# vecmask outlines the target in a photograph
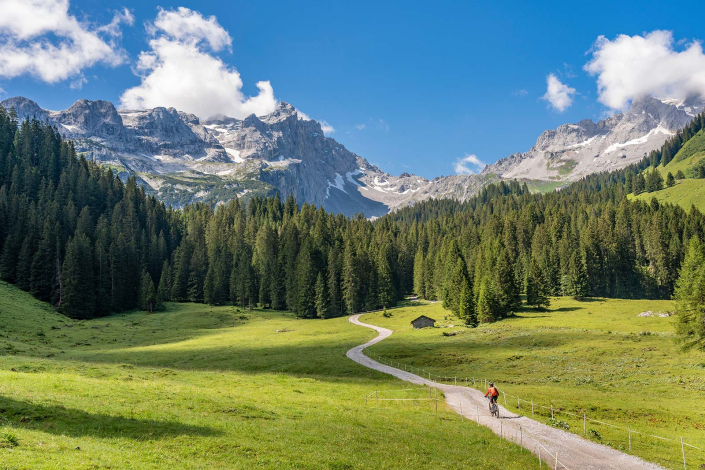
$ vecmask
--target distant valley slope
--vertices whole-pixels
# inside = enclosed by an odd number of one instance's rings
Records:
[[[124,174],[135,174],[148,190],[167,203],[177,206],[196,201],[219,203],[237,197],[271,194],[278,190],[283,196],[292,192],[299,201],[319,205],[330,211],[347,215],[363,213],[368,217],[377,217],[397,208],[430,198],[452,198],[464,200],[476,193],[483,185],[503,179],[529,180],[537,187],[555,187],[594,172],[617,169],[639,160],[649,151],[658,147],[705,107],[702,100],[677,101],[648,98],[634,101],[630,110],[596,123],[586,120],[544,132],[530,151],[513,155],[485,168],[480,174],[439,177],[432,180],[406,173],[393,177],[332,139],[325,137],[319,123],[305,118],[290,104],[281,101],[273,113],[259,117],[251,115],[242,120],[221,116],[202,121],[196,116],[169,107],[144,110],[117,110],[110,102],[79,100],[67,110],[51,111],[24,97],[15,97],[0,102],[7,109],[14,108],[21,121],[28,117],[50,122],[67,138],[74,140],[79,152]]]

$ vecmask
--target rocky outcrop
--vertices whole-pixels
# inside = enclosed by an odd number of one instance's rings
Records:
[[[572,181],[594,172],[620,168],[640,159],[648,152],[658,147],[705,106],[701,98],[682,101],[645,98],[633,102],[630,110],[597,122],[586,120],[545,131],[529,151],[512,155],[485,168],[481,174],[440,177],[430,180],[408,173],[393,177],[323,134],[320,123],[305,118],[290,104],[281,101],[271,114],[263,116],[251,115],[242,120],[220,115],[202,122],[194,115],[163,107],[145,110],[117,110],[110,102],[80,100],[65,111],[48,111],[22,96],[0,102],[6,108],[14,108],[20,120],[32,118],[50,122],[66,137],[74,140],[77,150],[91,159],[110,165],[126,175],[135,174],[148,189],[168,203],[178,206],[188,202],[203,201],[221,203],[230,198],[272,194],[275,190],[283,195],[294,194],[298,201],[322,206],[330,211],[350,215],[362,213],[369,217],[378,217],[392,210],[431,198],[451,198],[465,200],[475,194],[483,185],[503,179],[535,180],[553,182]]]
[[[519,178],[546,181],[574,181],[592,173],[618,169],[640,160],[651,151],[659,147],[670,137],[685,126],[694,116],[705,108],[705,102],[701,97],[687,100],[670,100],[645,97],[633,101],[629,111],[609,117],[596,123],[590,120],[584,120],[574,124],[566,124],[541,134],[536,143],[528,152],[515,154],[485,168],[483,173],[497,175],[505,179]]]

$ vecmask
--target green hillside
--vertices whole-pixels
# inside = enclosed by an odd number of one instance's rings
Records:
[[[385,397],[414,398],[429,396],[426,388],[409,389],[409,385],[358,365],[344,356],[347,349],[370,339],[374,332],[351,325],[346,318],[326,320],[297,320],[291,314],[261,310],[246,311],[231,307],[210,307],[200,304],[168,304],[168,311],[152,314],[134,312],[88,321],[71,320],[13,286],[0,282],[0,469],[190,468],[266,469],[461,468],[539,468],[533,456],[459,417],[441,402],[437,415],[429,401],[385,402],[366,405],[364,397],[375,390]]]
[[[639,199],[648,202],[655,198],[662,203],[666,203],[677,204],[687,210],[694,206],[702,212],[705,212],[705,179],[685,179],[677,181],[675,186],[650,193],[643,193],[637,196],[630,195],[630,199]]]
[[[697,168],[701,166],[705,163],[705,130],[701,130],[689,139],[667,165],[660,165],[657,167],[661,172],[665,180],[668,173],[670,172],[675,176],[678,171],[682,171],[687,178],[692,178],[697,177]]]
[[[686,179],[676,180],[676,184],[670,188],[665,185],[663,189],[649,193],[645,192],[636,196],[630,195],[630,199],[637,199],[649,202],[652,198],[656,198],[659,202],[677,204],[687,210],[694,206],[701,211],[705,211],[705,179],[698,178],[698,169],[705,164],[705,130],[701,130],[682,145],[682,147],[670,162],[665,165],[661,164],[657,168],[665,181],[669,173],[675,177],[680,170]],[[644,171],[645,176],[652,170],[648,169]]]

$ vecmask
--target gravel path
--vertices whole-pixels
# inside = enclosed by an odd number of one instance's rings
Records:
[[[383,340],[393,334],[392,330],[360,322],[361,313],[350,317],[350,323],[376,330],[379,334],[376,338],[362,345],[354,347],[347,352],[347,357],[364,366],[415,384],[424,385],[437,388],[445,395],[447,403],[458,413],[491,429],[494,433],[523,446],[540,457],[553,470],[557,453],[558,463],[557,469],[566,468],[572,470],[616,469],[625,470],[661,469],[664,468],[606,446],[583,439],[576,435],[510,412],[500,406],[500,419],[491,417],[488,410],[487,402],[480,391],[466,387],[442,384],[427,380],[418,375],[376,362],[363,353],[364,349]]]

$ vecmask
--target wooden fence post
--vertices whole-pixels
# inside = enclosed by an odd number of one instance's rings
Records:
[[[554,419],[554,413],[553,406],[551,403],[551,419]]]
[[[531,401],[531,408],[532,416],[534,416],[534,407],[533,398]]]
[[[687,469],[686,462],[686,458],[684,448],[683,438],[681,436],[680,440],[681,440],[682,453],[683,457],[684,469]]]
[[[556,452],[555,459],[555,466],[554,470],[558,470],[558,452]]]
[[[520,426],[520,442],[521,450],[523,453],[523,432],[521,424]]]
[[[630,453],[632,451],[631,440],[631,430],[630,425],[628,425],[629,441],[629,449]]]
[[[586,435],[586,415],[584,412],[584,435]]]
[[[540,468],[542,467],[541,451],[540,446],[541,445],[537,444],[537,452],[539,460]]]

